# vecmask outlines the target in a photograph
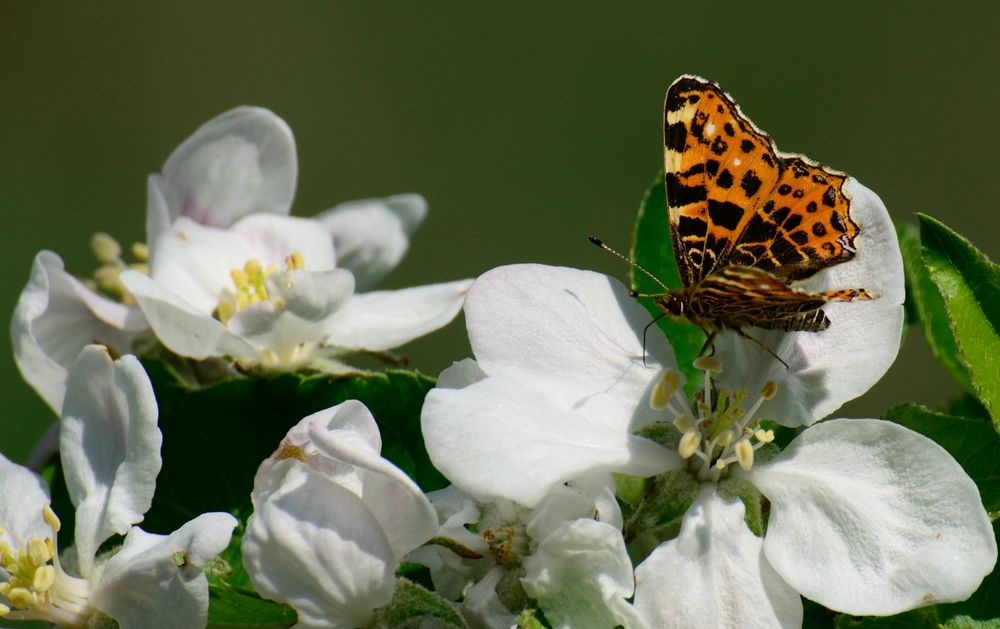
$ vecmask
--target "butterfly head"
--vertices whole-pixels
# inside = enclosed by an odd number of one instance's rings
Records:
[[[664,313],[676,319],[683,319],[689,317],[689,311],[688,303],[682,294],[671,292],[667,292],[654,297],[654,302],[659,309]]]

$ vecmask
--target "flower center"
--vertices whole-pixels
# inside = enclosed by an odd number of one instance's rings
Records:
[[[99,232],[93,235],[91,239],[91,249],[100,264],[93,274],[92,278],[84,280],[84,284],[93,290],[101,292],[123,303],[135,305],[136,301],[133,295],[126,289],[119,276],[123,270],[135,270],[148,275],[149,271],[148,264],[149,254],[148,247],[143,243],[137,242],[132,244],[131,251],[132,258],[136,261],[127,264],[121,257],[122,247],[113,237],[105,233]]]
[[[759,419],[752,418],[763,402],[772,398],[778,389],[773,381],[768,381],[748,409],[743,406],[748,393],[744,388],[731,392],[724,388],[713,389],[713,375],[722,372],[722,363],[714,357],[699,357],[693,365],[704,373],[704,388],[696,393],[693,400],[694,411],[682,392],[683,378],[679,372],[668,368],[654,386],[650,398],[650,406],[655,410],[664,410],[673,416],[672,424],[681,434],[678,451],[682,458],[689,461],[690,467],[699,480],[716,482],[728,473],[727,468],[735,462],[744,470],[752,469],[755,451],[774,439],[773,431],[761,429]]]
[[[68,575],[61,569],[56,552],[56,538],[61,524],[49,505],[43,507],[43,517],[52,534],[44,539],[34,535],[16,548],[9,543],[10,535],[0,543],[0,593],[12,606],[0,605],[0,616],[14,620],[43,620],[62,626],[82,626],[88,617],[87,602],[89,587],[87,580]],[[0,528],[0,534],[7,533]]]
[[[225,324],[238,312],[254,304],[270,300],[266,287],[266,281],[268,277],[280,269],[273,263],[264,268],[258,259],[251,259],[245,263],[244,267],[232,269],[230,274],[234,287],[231,297],[225,297],[219,301],[214,313],[215,317]],[[284,259],[285,271],[300,270],[304,269],[304,260],[302,254],[297,251],[289,255]],[[274,300],[280,306],[280,300]]]
[[[520,522],[486,529],[482,531],[481,535],[496,558],[498,564],[508,567],[520,565],[521,559],[530,551],[530,541],[524,527]]]

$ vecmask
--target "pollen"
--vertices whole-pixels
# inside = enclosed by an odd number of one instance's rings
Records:
[[[230,271],[230,276],[233,285],[230,296],[219,301],[213,315],[223,323],[226,323],[238,312],[258,303],[272,301],[268,293],[266,284],[268,277],[279,271],[278,267],[272,264],[264,267],[258,259],[251,259],[246,262],[242,268],[235,268]],[[301,270],[305,268],[304,257],[297,251],[290,254],[284,258],[285,271]],[[279,299],[272,302],[279,308],[284,308],[284,302]],[[284,286],[291,287],[287,281]]]
[[[135,270],[148,275],[148,249],[144,243],[134,243],[131,248],[131,253],[135,261],[130,263],[122,259],[122,246],[113,237],[106,233],[98,232],[91,237],[90,246],[92,252],[100,265],[93,273],[92,277],[83,279],[84,283],[93,290],[98,291],[111,298],[126,304],[135,304],[136,300],[128,291],[120,280],[119,275],[123,270]]]

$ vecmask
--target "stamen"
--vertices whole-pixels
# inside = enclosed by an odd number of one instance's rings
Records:
[[[754,457],[754,448],[748,439],[744,439],[737,443],[734,449],[737,460],[740,466],[745,472],[752,468]]]
[[[693,364],[696,369],[707,372],[716,373],[721,373],[723,368],[721,362],[715,356],[703,356],[696,359]]]
[[[678,448],[678,452],[681,457],[686,460],[692,456],[698,448],[698,446],[701,441],[701,432],[695,429],[693,429],[686,432],[681,439]]]
[[[131,250],[132,255],[137,261],[146,262],[149,260],[149,250],[146,243],[138,242],[132,243]]]
[[[694,421],[690,414],[682,414],[677,416],[673,422],[673,426],[681,433],[686,433],[694,427]]]
[[[91,239],[91,248],[95,256],[101,263],[106,264],[116,265],[120,263],[121,247],[117,241],[107,233],[99,232],[93,235]]]

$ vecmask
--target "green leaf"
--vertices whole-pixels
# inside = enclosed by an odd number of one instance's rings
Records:
[[[951,618],[957,622],[962,617],[985,621],[979,624],[967,625],[958,624],[955,626],[964,626],[981,627],[996,626],[987,623],[997,623],[1000,618],[1000,567],[994,567],[993,572],[985,578],[976,592],[967,600],[962,602],[938,606],[941,619]],[[994,537],[1000,540],[1000,521],[993,521]]]
[[[919,405],[907,404],[889,409],[886,418],[930,438],[944,448],[963,468],[976,483],[987,511],[1000,511],[1000,439],[994,431],[989,418],[977,418],[963,417],[935,412]]]
[[[378,611],[375,628],[412,629],[425,629],[455,627],[461,629],[467,629],[467,625],[462,617],[450,603],[435,593],[431,592],[419,585],[405,579],[397,579],[393,598],[389,605]]]
[[[839,615],[836,619],[834,625],[838,629],[936,629],[938,625],[938,617],[936,607],[925,607],[889,617],[856,617],[844,614]]]
[[[945,304],[940,292],[928,273],[921,255],[920,237],[915,225],[902,225],[897,230],[905,267],[907,300],[906,304],[908,321],[920,325],[935,357],[964,388],[971,392],[972,388],[967,369],[961,358]]]
[[[244,592],[234,588],[209,583],[209,612],[208,627],[212,629],[233,628],[255,628],[289,627],[297,622],[297,615],[292,608],[261,598],[254,594]]]
[[[995,427],[1000,432],[1000,354],[1000,268],[989,260],[970,243],[938,221],[926,215],[919,215],[923,259],[930,277],[943,297],[962,358],[968,367],[973,388],[993,419]]]
[[[954,616],[940,626],[946,629],[1000,629],[1000,619],[982,620],[976,620],[968,616]]]
[[[632,238],[631,258],[670,289],[681,289],[682,285],[672,248],[662,172],[646,191],[641,202]],[[679,367],[685,374],[689,385],[698,381],[699,373],[692,364],[704,342],[705,336],[699,328],[685,321],[676,321],[667,316],[658,319],[658,324],[669,340],[675,352]],[[664,292],[663,286],[637,269],[632,267],[630,279],[632,287],[640,293],[656,294]],[[650,298],[642,298],[641,302],[655,318],[662,314]]]
[[[204,388],[192,388],[179,381],[164,363],[148,360],[143,363],[152,381],[160,411],[159,423],[163,434],[162,463],[153,504],[142,526],[152,531],[169,532],[201,513],[212,511],[232,512],[243,520],[251,512],[250,495],[257,466],[277,448],[288,430],[305,416],[351,399],[361,400],[370,410],[378,423],[383,443],[382,454],[410,475],[425,491],[443,487],[447,482],[433,467],[424,447],[419,418],[423,399],[434,383],[433,379],[410,371],[363,372],[334,377],[286,373],[224,381]]]

